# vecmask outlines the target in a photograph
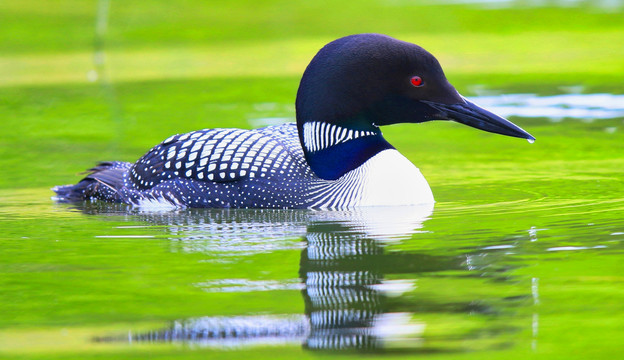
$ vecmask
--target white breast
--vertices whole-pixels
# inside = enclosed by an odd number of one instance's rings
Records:
[[[392,206],[426,204],[434,203],[433,194],[426,180],[417,167],[413,165],[410,161],[396,150],[388,149],[379,153],[367,161],[359,168],[353,171],[360,170],[362,183],[361,196],[356,201],[356,206]]]

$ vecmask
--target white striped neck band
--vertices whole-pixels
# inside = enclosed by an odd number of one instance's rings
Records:
[[[355,130],[323,122],[306,122],[303,126],[304,144],[307,151],[314,152],[322,150],[338,144],[362,137],[377,135],[374,131]]]

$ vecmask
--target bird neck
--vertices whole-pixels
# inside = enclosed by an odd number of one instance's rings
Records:
[[[322,121],[298,121],[299,136],[307,162],[315,174],[319,177],[326,180],[336,180],[351,170],[355,169],[383,150],[394,148],[383,137],[380,129],[369,122],[361,119],[349,121],[343,121],[339,124]]]

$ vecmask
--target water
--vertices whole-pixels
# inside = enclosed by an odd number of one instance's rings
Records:
[[[483,106],[504,117],[514,116],[547,118],[553,121],[560,121],[565,118],[589,120],[619,118],[624,116],[624,95],[610,94],[564,94],[552,96],[537,96],[533,94],[501,94],[497,95],[471,97],[470,100]]]
[[[620,9],[624,6],[623,2],[620,0],[554,0],[547,1],[541,0],[460,0],[446,0],[441,3],[452,4],[476,4],[488,8],[496,9],[505,8],[535,8],[551,6],[567,8],[572,7],[593,7],[601,9],[614,11]]]
[[[531,146],[515,139],[483,133],[444,122],[384,128],[386,137],[421,168],[431,185],[437,201],[434,207],[376,208],[347,211],[172,210],[146,212],[119,205],[96,203],[54,204],[49,186],[74,180],[57,159],[47,178],[32,177],[32,167],[44,167],[47,158],[31,159],[21,171],[29,173],[30,187],[0,189],[0,221],[3,249],[0,253],[0,309],[0,350],[7,356],[78,358],[111,354],[121,357],[240,357],[307,358],[320,354],[342,356],[364,352],[377,355],[509,358],[513,357],[585,357],[593,348],[597,357],[611,358],[621,351],[622,255],[624,236],[624,192],[620,103],[618,94],[537,96],[523,95],[479,95],[471,99],[495,111],[506,113],[540,140]],[[293,109],[284,104],[260,102],[228,109],[255,126],[290,118]],[[559,111],[553,119],[530,116],[528,109],[539,105]],[[87,149],[66,154],[62,163],[95,158]],[[581,107],[586,117],[573,117]]]
[[[55,205],[45,199],[45,191],[1,195],[5,234],[3,255],[3,329],[0,333],[1,348],[7,352],[56,353],[83,356],[77,349],[134,353],[150,348],[164,356],[183,347],[196,353],[225,351],[231,355],[256,349],[274,349],[285,357],[310,355],[318,351],[337,353],[353,351],[408,354],[452,353],[552,355],[579,330],[585,335],[569,348],[599,342],[607,351],[619,349],[619,314],[621,303],[624,197],[560,199],[539,195],[539,185],[530,196],[509,193],[506,201],[480,200],[436,203],[435,207],[374,208],[346,211],[189,210],[145,212],[118,205],[100,204]]]

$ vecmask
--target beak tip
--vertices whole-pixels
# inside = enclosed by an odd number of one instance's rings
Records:
[[[536,141],[536,138],[532,135],[523,129],[522,129],[518,127],[518,129],[522,132],[522,136],[521,137],[525,139],[530,143],[532,144],[533,143]]]

